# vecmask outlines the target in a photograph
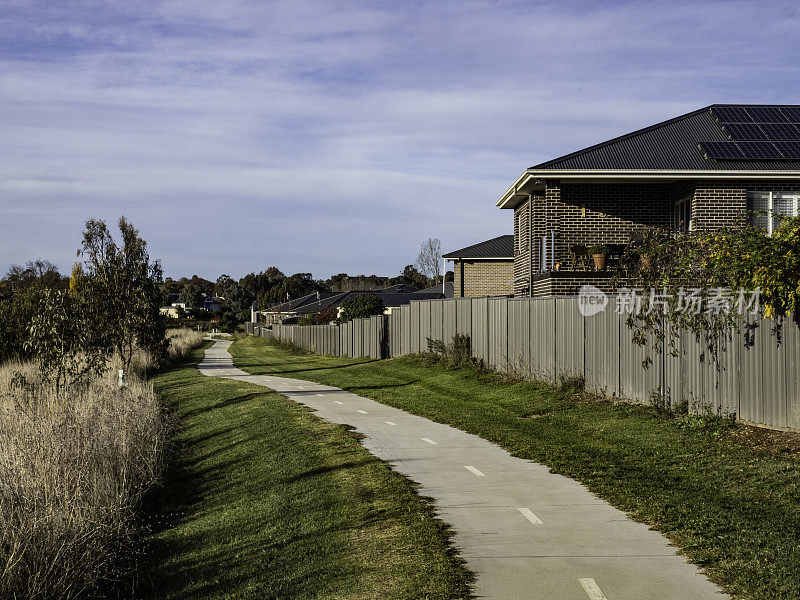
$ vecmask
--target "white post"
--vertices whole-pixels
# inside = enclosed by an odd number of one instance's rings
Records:
[[[118,387],[123,388],[121,387],[125,387],[124,376],[124,370],[119,368],[118,373]]]

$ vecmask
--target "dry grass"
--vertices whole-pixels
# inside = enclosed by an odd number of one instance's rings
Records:
[[[167,330],[166,337],[168,341],[166,364],[173,364],[184,360],[192,350],[201,344],[204,338],[205,333],[185,328]],[[154,373],[160,366],[150,353],[142,349],[136,349],[131,364],[131,371],[140,377],[146,377]],[[109,364],[109,370],[115,374],[122,366],[122,361],[116,356]]]
[[[190,351],[200,345],[205,335],[203,332],[196,331],[186,328],[180,329],[172,329],[168,330],[166,335],[169,342],[168,352],[170,361],[174,362],[185,359]]]
[[[86,385],[70,387],[59,394],[32,364],[0,364],[0,598],[28,598],[55,599],[88,597],[128,579],[136,537],[135,512],[143,493],[156,481],[161,471],[164,449],[170,428],[150,383],[132,373],[126,377],[127,386],[119,389],[114,368]],[[199,343],[203,335],[188,331],[170,332],[170,358],[176,361]],[[150,363],[148,356],[139,355],[138,370],[146,372]]]

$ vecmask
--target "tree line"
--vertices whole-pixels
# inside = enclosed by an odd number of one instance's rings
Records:
[[[111,356],[117,355],[126,369],[130,367],[134,352],[139,348],[146,350],[158,361],[166,353],[165,324],[160,312],[163,277],[160,261],[150,259],[146,243],[132,224],[123,217],[117,222],[119,241],[103,220],[88,220],[71,277],[62,276],[54,264],[45,260],[28,261],[25,266],[13,265],[0,283],[0,359],[37,360],[45,376],[53,378],[58,386],[77,382],[103,370]]]

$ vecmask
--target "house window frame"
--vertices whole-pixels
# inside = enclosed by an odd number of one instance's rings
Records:
[[[678,200],[673,204],[673,229],[676,231],[694,231],[694,224],[692,216],[693,200],[692,196],[688,196]],[[681,226],[682,219],[681,218],[682,208],[683,204],[687,206],[686,213],[687,217],[685,221],[685,226]]]
[[[766,229],[768,236],[772,236],[774,232],[776,219],[773,215],[775,194],[786,196],[791,196],[793,199],[793,205],[791,217],[797,217],[800,213],[800,191],[783,191],[761,190],[752,190],[747,192],[748,209],[753,213],[756,212],[752,209],[755,194],[765,194],[767,197],[766,223],[767,225]],[[761,227],[755,223],[756,215],[751,213],[750,223],[752,226]],[[784,213],[776,213],[782,215]]]

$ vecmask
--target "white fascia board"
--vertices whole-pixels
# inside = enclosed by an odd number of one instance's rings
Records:
[[[679,171],[663,170],[548,170],[538,171],[526,170],[495,204],[500,208],[514,208],[527,197],[528,193],[524,192],[526,186],[532,179],[566,179],[594,181],[621,181],[663,180],[716,179],[724,180],[733,179],[800,179],[800,171],[766,171],[762,170],[748,171],[743,170],[731,171],[709,170],[683,170]]]

